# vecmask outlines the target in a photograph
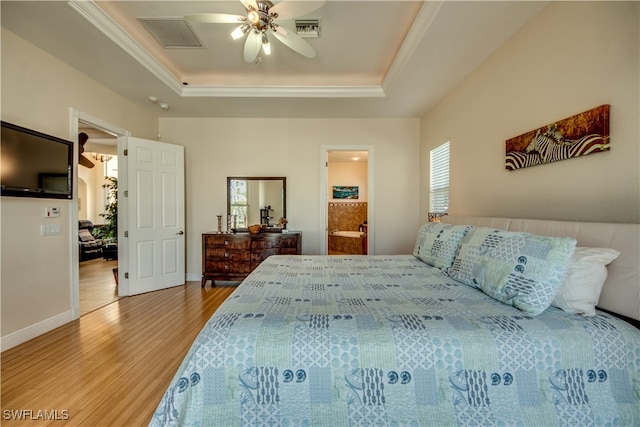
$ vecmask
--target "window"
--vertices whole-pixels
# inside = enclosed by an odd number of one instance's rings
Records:
[[[104,167],[104,173],[105,177],[113,177],[118,178],[118,155],[104,155],[106,156],[103,163]]]
[[[450,144],[449,141],[430,151],[430,212],[437,213],[444,213],[448,212],[449,204],[449,182]]]
[[[246,180],[232,180],[230,186],[230,214],[236,216],[236,226],[241,228],[248,227],[246,220],[248,216],[248,184]]]
[[[117,215],[118,164],[118,157],[114,155],[98,153],[95,158],[97,164],[97,160],[100,159],[104,169],[104,181],[102,186],[103,190],[103,195],[104,205],[103,212],[98,214],[108,219],[110,218],[105,215],[113,215],[114,212],[108,212],[112,209],[114,209]]]

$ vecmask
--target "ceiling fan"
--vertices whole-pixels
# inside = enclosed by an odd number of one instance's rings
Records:
[[[276,19],[290,19],[314,11],[323,5],[325,1],[284,1],[274,5],[270,0],[240,0],[246,10],[245,15],[237,15],[217,13],[208,13],[188,15],[184,17],[188,22],[209,23],[227,23],[238,24],[231,34],[234,40],[247,36],[244,47],[244,62],[257,62],[261,49],[265,55],[269,55],[271,51],[270,41],[268,35],[272,35],[282,43],[303,56],[313,58],[316,54],[315,50],[302,38],[292,30],[283,27],[275,22]]]
[[[92,168],[94,167],[94,163],[86,157],[83,155],[85,142],[86,143],[88,141],[89,137],[86,133],[82,132],[81,132],[78,139],[79,141],[79,157],[78,162],[79,164],[88,168]]]

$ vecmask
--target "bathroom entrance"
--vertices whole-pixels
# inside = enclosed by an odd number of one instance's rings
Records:
[[[326,202],[325,206],[326,224],[325,254],[332,255],[365,255],[370,253],[370,242],[372,229],[370,220],[371,204],[370,196],[371,192],[370,183],[370,160],[372,148],[368,147],[341,147],[326,150]]]

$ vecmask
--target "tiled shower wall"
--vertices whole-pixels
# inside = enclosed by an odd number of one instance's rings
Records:
[[[328,202],[328,227],[329,231],[337,230],[346,231],[358,231],[359,225],[364,223],[367,219],[367,202]]]

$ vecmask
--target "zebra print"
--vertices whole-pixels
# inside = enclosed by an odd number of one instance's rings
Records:
[[[537,153],[531,153],[531,154],[515,151],[511,151],[506,154],[505,163],[505,168],[508,170],[513,170],[526,167],[542,164],[541,156]]]
[[[543,133],[539,130],[525,149],[525,152],[511,151],[506,154],[505,167],[508,170],[514,170],[520,168],[586,155],[595,152],[608,150],[610,145],[608,139],[610,137],[593,134],[587,135],[577,140],[567,139],[566,140],[555,124],[548,126]]]
[[[539,153],[542,163],[546,163],[580,156],[589,154],[595,151],[604,151],[609,149],[608,137],[604,137],[596,134],[587,135],[577,140],[562,139],[558,141],[553,137],[549,136],[545,133],[536,135],[525,149],[526,153]]]

